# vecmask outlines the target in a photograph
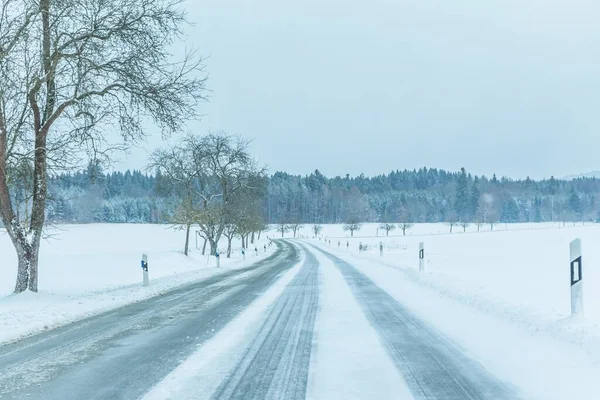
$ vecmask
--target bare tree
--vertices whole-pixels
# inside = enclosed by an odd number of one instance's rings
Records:
[[[231,257],[232,245],[232,241],[235,236],[239,233],[239,225],[231,223],[227,223],[223,231],[223,235],[227,238],[228,242],[227,251],[226,257],[229,258]]]
[[[463,232],[466,232],[466,228],[470,226],[470,223],[464,222],[460,222],[460,226],[463,228]]]
[[[400,222],[399,226],[402,231],[403,235],[406,235],[406,231],[410,229],[413,225],[413,224],[405,222],[401,223]]]
[[[149,168],[160,171],[179,187],[180,196],[193,199],[189,202],[195,207],[196,224],[210,245],[210,254],[214,256],[220,239],[227,224],[227,211],[230,203],[235,202],[235,198],[240,192],[265,191],[264,169],[258,169],[248,152],[249,141],[220,132],[202,136],[196,135],[187,135],[181,143],[170,148],[157,151],[153,154]]]
[[[396,225],[392,223],[384,223],[380,225],[379,229],[383,230],[386,232],[386,236],[389,236],[389,232],[395,229],[396,229]]]
[[[265,228],[261,208],[261,200],[260,191],[251,189],[249,190],[242,190],[227,204],[225,209],[226,215],[226,223],[222,234],[228,239],[227,258],[230,258],[233,238],[238,234],[242,240],[242,245],[245,249],[247,237]]]
[[[0,215],[17,253],[18,269],[15,292],[37,291],[39,247],[45,220],[48,175],[56,171],[63,171],[81,162],[86,153],[91,158],[109,158],[111,149],[120,148],[144,138],[143,122],[152,119],[165,135],[180,131],[186,120],[195,117],[197,101],[203,98],[205,77],[199,77],[203,61],[191,52],[178,62],[172,61],[170,50],[172,43],[181,37],[185,16],[180,7],[183,0],[4,0],[0,7]],[[27,165],[31,172],[27,179],[28,193],[24,200],[28,210],[17,217],[18,205],[10,190],[18,165]],[[108,143],[107,131],[119,131],[124,139],[121,143]]]
[[[298,222],[294,222],[294,223],[289,224],[289,228],[293,233],[293,237],[295,238],[299,232],[300,229],[304,227],[303,226],[302,224]]]
[[[448,225],[450,229],[449,228],[449,233],[452,233],[453,231],[453,227],[457,225],[458,223],[456,222],[451,220],[451,221],[446,224]]]
[[[315,237],[317,237],[321,232],[323,228],[322,225],[316,224],[312,226],[312,232],[313,232]]]
[[[181,198],[181,202],[172,217],[168,219],[175,229],[186,229],[184,253],[187,257],[188,254],[190,230],[193,225],[197,223],[199,218],[196,192],[198,184],[198,178],[195,167],[191,161],[191,156],[190,149],[183,146],[174,146],[170,148],[157,150],[151,154],[148,170],[156,171],[167,178],[168,186],[164,188]],[[206,246],[207,237],[203,234]]]
[[[184,139],[183,146],[191,150],[191,161],[195,169],[195,174],[198,178],[199,188],[195,193],[200,197],[203,210],[198,224],[208,239],[211,246],[211,254],[215,254],[218,242],[225,227],[225,209],[228,205],[240,191],[266,190],[260,186],[263,181],[265,169],[257,167],[255,162],[248,152],[249,142],[239,137],[233,136],[223,132],[209,134],[204,136],[190,135]]]
[[[351,235],[351,237],[353,237],[355,231],[359,231],[361,228],[361,224],[358,219],[359,218],[353,217],[351,216],[347,221],[344,226],[343,229],[346,231],[350,231]]]
[[[197,220],[197,214],[194,208],[190,198],[185,198],[176,209],[173,216],[169,219],[175,229],[181,230],[185,230],[186,233],[185,236],[184,255],[188,256],[189,252],[189,247],[190,231],[192,226]]]
[[[282,239],[287,231],[288,232],[290,230],[290,226],[286,223],[282,223],[284,222],[277,224],[277,232],[281,234]]]
[[[495,206],[495,199],[493,195],[489,193],[483,193],[482,198],[481,212],[483,219],[483,223],[490,223],[490,231],[493,231],[494,225],[498,218],[498,212]]]

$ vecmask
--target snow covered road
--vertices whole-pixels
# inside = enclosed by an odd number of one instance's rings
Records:
[[[213,395],[214,399],[305,399],[315,319],[318,299],[317,260],[310,252],[303,266],[281,295],[268,314],[265,321],[238,363]]]
[[[474,399],[514,399],[519,398],[514,389],[491,376],[482,366],[464,354],[464,351],[430,327],[425,324],[367,277],[348,263],[330,254],[325,253],[334,263],[344,277],[366,316],[379,335],[389,356],[408,385],[415,399],[446,399],[451,400]]]
[[[280,251],[266,260],[248,268],[232,271],[170,292],[162,296],[128,306],[14,343],[0,348],[0,399],[6,399],[137,399],[178,365],[202,343],[213,336],[249,304],[263,293],[279,276],[298,262],[298,251],[292,246],[282,242]]]
[[[144,397],[148,399],[416,399],[516,399],[520,396],[509,384],[499,381],[460,347],[422,321],[350,263],[312,245],[280,241],[275,255],[248,268],[232,271],[168,292],[163,296],[137,303],[8,345],[0,348],[0,399],[134,399]]]

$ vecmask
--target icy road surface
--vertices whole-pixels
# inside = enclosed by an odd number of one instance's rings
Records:
[[[245,269],[237,270],[177,289],[158,297],[131,305],[11,344],[0,348],[0,399],[135,399],[143,397],[150,399],[373,399],[515,399],[520,397],[509,384],[499,381],[449,340],[421,321],[349,263],[311,246],[281,241],[274,256]]]

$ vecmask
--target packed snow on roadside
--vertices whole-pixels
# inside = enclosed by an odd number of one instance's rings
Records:
[[[435,232],[412,237],[376,237],[342,238],[339,249],[334,235],[344,234],[340,226],[326,226],[322,234],[333,239],[307,240],[348,261],[422,319],[448,336],[497,376],[518,386],[528,398],[558,399],[571,398],[594,398],[593,393],[600,393],[600,382],[595,378],[600,372],[600,292],[594,289],[600,285],[600,249],[594,245],[600,240],[600,226],[575,226],[512,229],[494,232],[441,234]],[[583,245],[584,318],[570,319],[570,293],[569,242],[581,237]],[[424,242],[426,254],[425,273],[418,272],[418,242]],[[358,244],[367,245],[368,251],[359,252]],[[380,243],[384,246],[382,256],[379,247]],[[344,248],[347,240],[350,248]]]
[[[221,273],[232,268],[242,268],[271,254],[275,247],[267,248],[266,254],[263,247],[268,241],[266,233],[251,246],[252,250],[246,253],[246,261],[242,257],[240,240],[234,241],[231,259],[225,257],[226,241],[222,240],[219,247],[221,254],[221,268],[216,268],[216,257],[202,256],[201,250],[196,250],[195,231],[191,233],[189,258],[183,255],[185,233],[165,225],[132,224],[61,225],[48,231],[50,237],[42,243],[40,254],[39,277],[39,293],[26,292],[18,295],[12,295],[16,277],[16,255],[7,234],[0,230],[0,343],[12,341],[39,331],[49,329],[111,309],[155,296],[175,287]],[[148,254],[150,287],[142,287],[141,253]],[[202,248],[202,242],[199,238],[198,247]],[[260,250],[256,254],[253,246]]]

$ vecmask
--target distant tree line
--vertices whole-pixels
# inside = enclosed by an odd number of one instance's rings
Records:
[[[600,179],[584,178],[568,181],[552,178],[536,181],[529,179],[520,180],[470,175],[464,168],[457,172],[422,168],[418,170],[393,171],[387,175],[327,178],[318,171],[304,177],[278,172],[270,177],[265,205],[265,215],[269,223],[292,223],[296,221],[313,224],[330,223],[352,224],[359,222],[404,223],[428,222],[465,223],[526,222],[596,220],[599,216],[600,205],[596,204],[596,196],[600,191]]]
[[[385,175],[329,178],[316,171],[305,177],[279,172],[264,178],[263,188],[260,192],[258,211],[266,223],[284,225],[293,230],[294,225],[305,224],[377,222],[384,223],[414,223],[423,222],[472,223],[568,221],[586,221],[599,219],[600,206],[595,199],[600,191],[600,179],[582,178],[568,181],[551,178],[537,181],[530,179],[519,180],[471,175],[463,169],[457,172],[423,168],[418,170],[395,171]],[[104,172],[98,164],[91,163],[87,169],[76,173],[55,175],[49,182],[48,220],[55,223],[121,222],[148,223],[167,223],[172,221],[182,203],[181,187],[157,168],[152,174],[139,171]],[[17,185],[14,196],[20,195]]]

